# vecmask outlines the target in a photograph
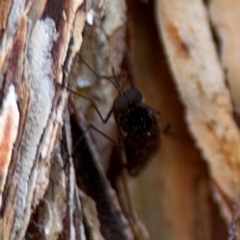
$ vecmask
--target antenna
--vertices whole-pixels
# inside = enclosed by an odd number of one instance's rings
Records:
[[[80,54],[79,57],[83,63],[87,66],[98,79],[103,79],[107,80],[115,87],[119,94],[120,96],[121,94],[121,88],[116,79],[118,78],[116,77],[115,72],[113,66],[112,69],[113,76],[100,75],[97,73],[96,72],[82,57]]]

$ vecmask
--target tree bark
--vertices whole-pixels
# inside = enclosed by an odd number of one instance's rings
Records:
[[[59,137],[59,131],[63,122],[63,112],[67,102],[68,92],[59,86],[68,81],[68,77],[74,56],[79,49],[82,41],[81,34],[84,24],[84,14],[81,8],[83,1],[2,1],[0,9],[2,13],[1,24],[1,124],[1,199],[1,208],[0,231],[1,239],[23,239],[25,235],[34,210],[42,200],[49,182],[51,166],[54,162],[58,167],[62,166],[51,160],[53,150]],[[63,167],[59,173],[63,184],[67,181],[62,179],[65,175]],[[62,230],[60,221],[54,232]],[[64,197],[64,193],[60,193],[60,200]],[[56,181],[53,189],[58,190]],[[46,224],[42,226],[37,223],[45,231]],[[57,209],[62,206],[60,201],[59,206],[54,205]],[[56,210],[60,216],[61,212]],[[67,194],[65,185],[65,195]],[[49,217],[52,222],[54,219]]]
[[[16,1],[0,1],[1,18],[0,23],[0,67],[1,71],[0,112],[0,239],[104,239],[108,240],[133,239],[137,240],[154,239],[237,239],[239,212],[239,184],[240,138],[236,120],[238,116],[238,43],[238,4],[233,1],[210,1],[209,5],[199,1],[173,1],[157,0],[153,1],[123,0],[98,1],[66,0]],[[140,176],[132,179],[122,164],[126,155],[119,141],[119,128],[112,115],[106,123],[102,123],[99,112],[105,119],[121,89],[115,89],[118,84],[124,88],[137,87],[142,93],[147,104],[161,113],[159,124],[162,129],[167,120],[171,125],[171,129],[167,134],[163,134],[159,153]]]

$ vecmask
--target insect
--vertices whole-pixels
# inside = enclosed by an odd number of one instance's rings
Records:
[[[142,94],[136,89],[130,88],[115,99],[112,109],[117,126],[118,131],[119,135],[124,147],[127,161],[126,166],[130,175],[135,176],[142,170],[156,151],[160,143],[161,137],[160,129],[153,109],[142,103]]]
[[[92,99],[90,99],[93,103],[95,109],[103,122],[107,123],[111,115],[113,114],[116,124],[120,142],[124,149],[126,156],[126,163],[123,163],[127,168],[129,175],[134,176],[138,175],[144,168],[157,150],[161,141],[161,133],[156,115],[160,114],[159,112],[146,105],[142,101],[142,95],[140,91],[135,88],[130,88],[123,92],[116,80],[116,77],[113,69],[113,77],[100,76],[80,57],[81,61],[100,79],[105,79],[109,81],[114,85],[118,92],[119,96],[117,96],[113,103],[112,107],[105,119],[102,116],[96,105]],[[101,131],[92,126],[91,127],[101,133]],[[103,132],[102,135],[106,136]]]

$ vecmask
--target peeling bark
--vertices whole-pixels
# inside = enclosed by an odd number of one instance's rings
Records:
[[[58,0],[42,0],[38,1],[1,1],[0,40],[0,128],[0,239],[125,239],[143,240],[150,239],[228,239],[238,239],[239,225],[239,172],[240,144],[239,131],[232,112],[238,112],[238,55],[238,4],[233,1],[210,1],[208,5],[200,1],[136,1],[112,0],[108,1]],[[126,160],[125,152],[122,146],[119,128],[112,116],[104,124],[99,115],[106,119],[116,97],[129,87],[137,87],[142,93],[147,105],[161,112],[159,127],[169,122],[172,128],[168,134],[162,134],[160,151],[142,174],[133,179],[124,167]],[[69,103],[68,92],[72,92]],[[89,129],[90,124],[97,130]]]
[[[1,43],[1,48],[0,52],[1,58],[1,123],[3,137],[1,143],[1,214],[0,225],[1,239],[23,239],[27,229],[33,211],[43,197],[49,182],[52,152],[59,135],[59,131],[63,121],[62,116],[66,105],[68,93],[56,84],[67,81],[73,58],[81,45],[81,38],[73,40],[76,36],[81,34],[84,24],[84,14],[81,8],[83,1],[63,1],[58,4],[59,8],[53,8],[54,1],[39,2],[39,6],[31,1],[12,1],[9,5],[1,4],[1,12],[9,11],[2,20]],[[36,14],[36,9],[41,10]],[[63,18],[63,11],[66,18]]]

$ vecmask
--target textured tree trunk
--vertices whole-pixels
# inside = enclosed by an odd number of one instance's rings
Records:
[[[49,207],[49,211],[42,211],[43,215],[48,213],[49,216],[39,216],[40,222],[35,223],[34,227],[51,239],[55,239],[63,230],[63,218],[67,218],[67,203],[75,205],[74,188],[70,189],[73,180],[71,174],[64,169],[62,159],[53,160],[52,155],[59,137],[59,131],[63,123],[63,112],[66,106],[68,96],[68,92],[59,86],[67,83],[70,70],[74,56],[79,49],[82,41],[81,36],[84,24],[84,15],[81,9],[83,1],[1,1],[0,7],[2,15],[1,20],[1,48],[0,52],[1,66],[1,158],[1,188],[0,192],[1,196],[0,239],[38,239],[31,231],[27,232],[30,223],[34,221],[34,211],[40,203]],[[49,178],[52,192],[46,192],[49,182]],[[69,230],[73,220],[69,219]]]
[[[239,230],[238,221],[240,176],[239,172],[240,152],[240,139],[236,121],[239,107],[238,92],[239,15],[239,3],[232,1],[211,1],[207,4],[198,0],[188,1],[157,0],[153,1],[121,0],[95,1],[71,0],[9,1],[0,1],[1,18],[0,23],[0,87],[0,240],[17,239],[92,239],[118,240],[201,239],[238,239],[235,235]],[[99,117],[99,113],[105,118],[118,94],[116,87],[118,83],[126,88],[137,87],[142,93],[146,103],[154,109],[162,111],[158,124],[162,130],[167,120],[171,125],[170,131],[162,136],[160,151],[139,177],[131,178],[122,163],[126,157],[120,141],[119,127],[111,116],[105,124]]]

